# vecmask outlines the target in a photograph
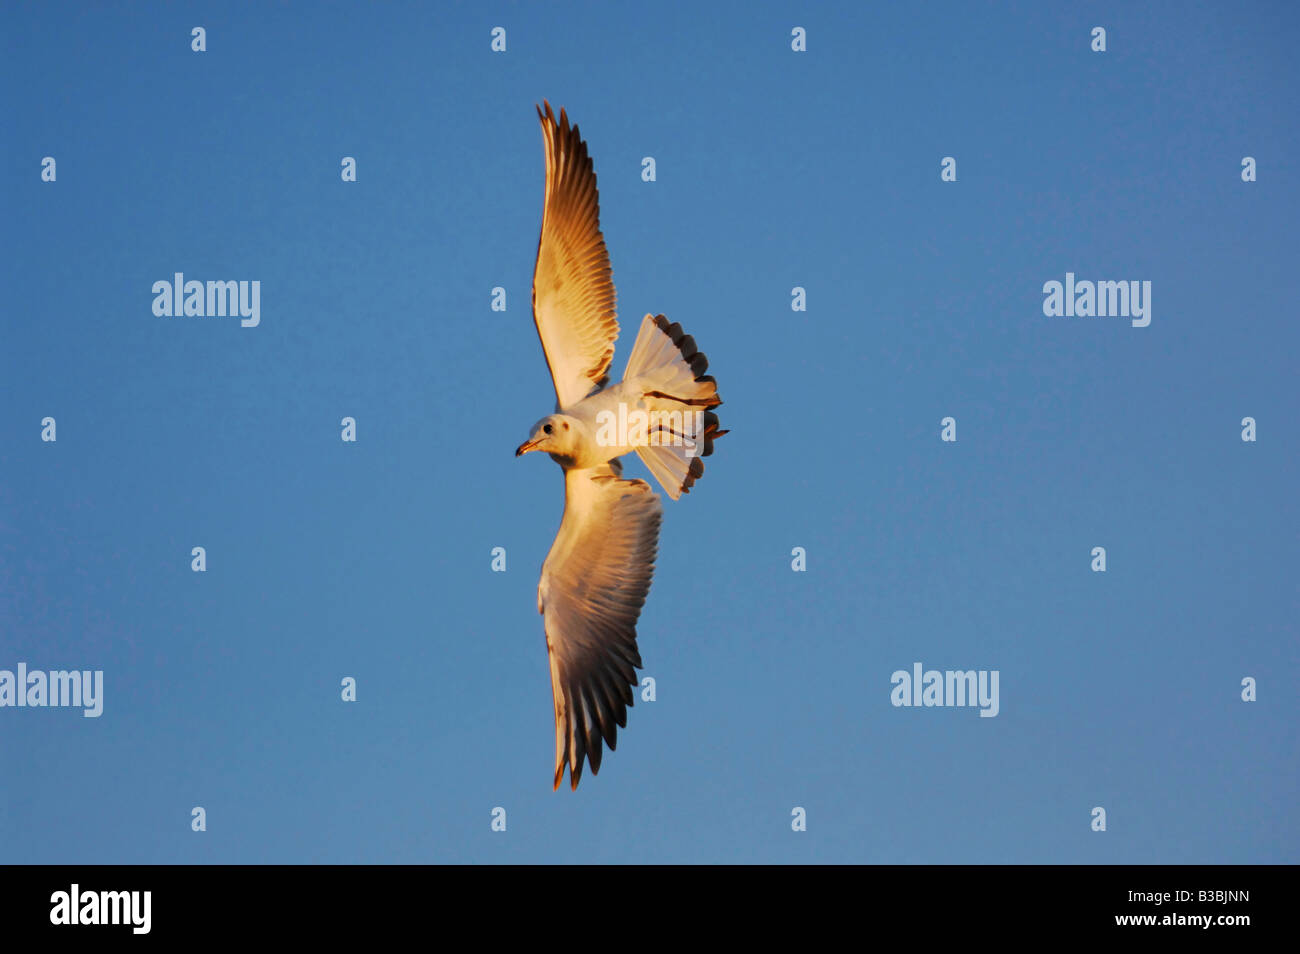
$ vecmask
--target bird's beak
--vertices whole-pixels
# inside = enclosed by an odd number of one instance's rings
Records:
[[[515,456],[517,457],[535,449],[537,445],[542,441],[539,437],[525,442],[516,449]]]

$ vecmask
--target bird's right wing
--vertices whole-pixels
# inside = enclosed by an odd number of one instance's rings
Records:
[[[645,481],[620,479],[608,465],[590,470],[566,470],[566,504],[561,526],[543,567],[538,593],[539,611],[543,614],[553,691],[556,732],[556,758],[554,784],[557,789],[568,764],[572,789],[577,787],[586,756],[595,775],[600,769],[603,738],[612,751],[616,746],[616,727],[626,727],[626,707],[633,704],[632,686],[637,684],[635,668],[642,666],[637,646],[635,625],[651,584],[661,515],[660,499]]]
[[[608,255],[599,224],[599,200],[593,165],[576,125],[571,127],[563,109],[558,124],[548,102],[544,113],[538,108],[543,130],[546,160],[545,196],[532,296],[534,319],[556,390],[558,410],[570,407],[607,379],[618,331],[615,290]]]

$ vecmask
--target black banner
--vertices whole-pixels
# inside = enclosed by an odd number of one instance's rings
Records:
[[[1294,872],[1282,867],[869,867],[677,869],[668,880],[658,868],[554,871],[539,867],[439,869],[419,867],[215,867],[41,866],[7,868],[0,909],[7,938],[75,936],[78,941],[204,938],[364,939],[446,920],[489,925],[547,923],[534,917],[588,924],[636,911],[633,921],[657,932],[678,919],[700,918],[744,933],[781,920],[798,927],[814,915],[822,926],[851,921],[856,932],[903,930],[924,937],[1032,938],[1043,934],[1127,936],[1146,942],[1204,937],[1227,943],[1285,924],[1279,910]]]

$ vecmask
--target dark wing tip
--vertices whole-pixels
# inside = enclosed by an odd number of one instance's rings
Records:
[[[691,458],[688,468],[688,472],[681,485],[680,492],[684,494],[688,494],[691,488],[698,479],[703,476],[705,469],[703,462],[699,456]]]

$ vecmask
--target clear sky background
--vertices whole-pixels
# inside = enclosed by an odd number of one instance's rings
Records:
[[[1293,3],[952,3],[932,4],[5,4],[1,48],[0,667],[103,669],[104,713],[0,708],[0,860],[11,862],[1300,862],[1297,609],[1297,219],[1300,212],[1300,12]],[[528,308],[545,173],[535,103],[547,98],[577,120],[594,156],[623,329],[616,374],[645,311],[679,320],[709,355],[730,428],[690,497],[666,503],[659,566],[638,632],[658,701],[637,704],[599,776],[553,794],[553,706],[535,584],[563,509],[561,472],[547,458],[511,456],[554,397]],[[1001,712],[892,707],[890,675],[918,661],[930,669],[999,669]],[[1152,281],[1152,322],[1044,317],[1042,285],[1066,275]],[[153,316],[151,284],[186,277],[261,281],[261,323]],[[191,547],[207,548],[207,573],[190,572]],[[191,27],[207,28],[207,53],[190,51]],[[357,418],[358,443],[340,441],[342,417]],[[1090,571],[1092,547],[1107,547],[1108,572]],[[341,157],[357,158],[358,182],[341,182]],[[507,28],[507,53],[489,50],[492,27]],[[1241,181],[1241,157],[1257,158],[1258,182]],[[942,157],[956,157],[958,181],[940,182]],[[357,703],[340,701],[342,677],[358,680]],[[44,416],[57,418],[57,444],[39,439]],[[791,52],[792,27],[807,28],[807,53]],[[492,287],[508,289],[508,311],[490,310]],[[43,156],[57,159],[57,182],[39,180]],[[190,831],[192,807],[206,808],[208,831]],[[1258,420],[1258,442],[1240,440],[1244,416]],[[507,573],[490,572],[495,546],[507,548]],[[807,288],[807,312],[791,311],[792,287]],[[952,415],[958,442],[940,441],[940,419]],[[1245,676],[1258,679],[1258,702],[1240,700]],[[507,832],[489,830],[494,806],[507,809]],[[1090,830],[1092,807],[1107,809],[1107,832]],[[1108,52],[1089,49],[1096,25],[1107,28]],[[793,547],[807,548],[807,572],[791,571]],[[642,157],[656,158],[657,182],[641,181]],[[791,831],[793,807],[806,808],[808,831]]]

